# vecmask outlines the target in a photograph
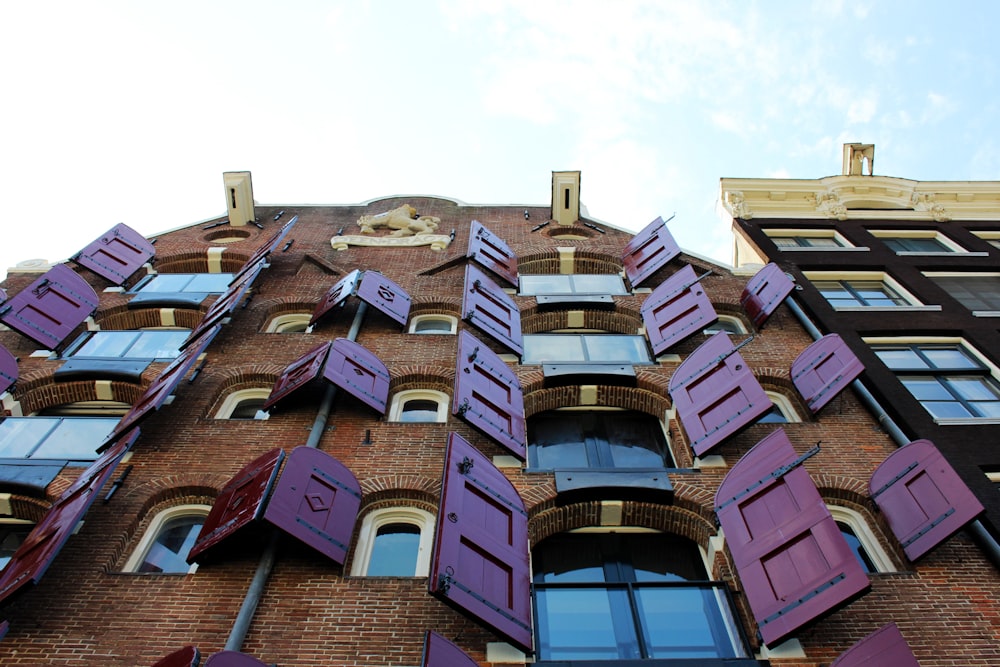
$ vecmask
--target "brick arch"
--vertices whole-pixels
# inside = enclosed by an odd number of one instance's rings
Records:
[[[604,386],[597,386],[597,401],[594,407],[615,407],[643,412],[661,420],[665,419],[665,414],[671,404],[666,394],[637,387]],[[544,389],[539,382],[524,387],[525,416],[529,417],[537,413],[562,407],[580,407],[579,387],[574,385]]]
[[[581,274],[618,274],[624,269],[621,257],[614,254],[577,248],[574,254],[574,273]],[[519,272],[523,274],[560,274],[560,254],[548,246],[536,252],[531,252],[519,256],[518,261]]]
[[[315,299],[308,300],[300,297],[277,297],[251,304],[250,310],[261,318],[259,328],[264,328],[274,318],[282,315],[293,314],[300,314],[311,315],[314,311],[318,302],[322,298],[323,294],[318,294]]]
[[[219,382],[212,392],[213,396],[205,415],[210,416],[215,415],[228,395],[238,390],[258,388],[271,388],[275,383],[286,367],[273,364],[255,364],[226,369],[214,378]]]
[[[433,389],[444,392],[450,395],[455,381],[455,367],[435,366],[424,366],[408,365],[400,367],[394,367],[390,372],[392,376],[389,389],[390,393],[413,389]]]
[[[450,315],[460,319],[462,315],[461,310],[461,299],[439,299],[432,301],[414,301],[411,305],[410,316],[418,315],[437,314]]]
[[[145,308],[129,309],[125,304],[100,311],[96,315],[95,319],[102,330],[134,330],[155,327],[162,327],[161,308]],[[201,322],[207,309],[195,308],[184,308],[174,307],[173,312],[174,326],[181,328],[193,329]]]
[[[11,518],[32,521],[36,523],[40,521],[44,517],[51,507],[52,503],[40,498],[36,498],[12,492],[9,501],[11,508]],[[0,485],[0,493],[4,490],[2,485]]]
[[[788,369],[771,368],[755,369],[755,375],[758,381],[763,388],[783,395],[795,408],[800,418],[806,422],[815,420],[813,413],[803,400],[801,395],[791,380]]]
[[[433,478],[415,474],[393,474],[366,478],[359,480],[362,491],[362,499],[361,512],[367,512],[378,507],[391,506],[407,506],[415,501],[425,504],[429,507],[421,507],[436,515],[441,489],[441,480],[438,476]]]
[[[95,380],[81,380],[69,382],[56,382],[50,373],[28,379],[21,379],[15,389],[15,394],[24,414],[30,414],[46,408],[76,402],[102,400],[98,398]],[[142,395],[144,390],[142,386],[126,382],[111,381],[112,399],[123,403],[134,404]]]
[[[642,318],[638,311],[630,308],[626,308],[619,305],[614,311],[596,310],[584,310],[584,328],[603,330],[615,333],[634,335],[642,328]],[[568,322],[569,310],[541,311],[535,306],[523,309],[521,315],[522,333],[539,333],[559,329],[566,329],[571,328]]]
[[[195,251],[178,253],[162,256],[157,256],[156,267],[158,273],[209,273],[209,267],[207,254],[208,246]],[[250,253],[238,252],[226,247],[225,252],[221,253],[220,261],[221,273],[236,273],[250,257]]]

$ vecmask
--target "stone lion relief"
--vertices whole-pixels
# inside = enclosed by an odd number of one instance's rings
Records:
[[[375,215],[366,215],[359,218],[357,222],[362,234],[372,234],[375,229],[386,227],[393,230],[389,235],[393,237],[403,237],[426,234],[430,234],[437,230],[440,222],[439,218],[431,216],[419,216],[414,208],[406,203],[394,209]]]

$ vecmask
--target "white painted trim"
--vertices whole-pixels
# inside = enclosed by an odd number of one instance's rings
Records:
[[[886,573],[899,571],[892,559],[882,547],[874,533],[862,515],[857,511],[838,505],[826,504],[835,521],[843,523],[849,526],[855,534],[878,573]]]
[[[435,517],[425,510],[409,507],[395,507],[375,510],[366,514],[363,518],[351,569],[351,576],[367,576],[367,571],[374,548],[375,538],[380,527],[388,524],[399,523],[415,525],[420,529],[420,539],[414,574],[404,576],[428,576],[435,521]]]
[[[457,331],[457,318],[451,315],[439,314],[422,314],[411,317],[408,333],[422,335],[428,335],[435,334],[442,335],[455,334]],[[435,320],[448,321],[450,324],[450,331],[431,331],[421,332],[416,330],[419,323],[426,320]]]
[[[212,508],[208,505],[192,504],[185,504],[168,508],[160,512],[154,517],[135,550],[124,565],[123,572],[135,572],[143,562],[148,552],[165,523],[175,518],[192,515],[199,515],[207,517]],[[196,563],[189,566],[187,573],[192,575],[197,569],[198,565]]]
[[[232,392],[226,396],[219,408],[214,415],[214,419],[230,419],[233,413],[242,401],[256,399],[265,399],[269,397],[271,392],[271,388],[247,388]],[[268,413],[259,409],[254,419],[268,419]]]
[[[397,392],[391,400],[388,416],[388,421],[406,423],[446,423],[448,416],[448,407],[450,403],[450,397],[443,392],[434,390],[416,389]],[[405,403],[414,400],[434,401],[437,405],[437,414],[434,422],[403,422],[402,416]]]

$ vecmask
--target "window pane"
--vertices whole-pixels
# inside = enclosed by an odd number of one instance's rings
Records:
[[[929,377],[905,377],[900,380],[914,397],[921,401],[928,400],[955,400],[955,398],[937,378]]]
[[[665,462],[666,442],[659,424],[655,419],[648,415],[631,413],[606,413],[601,419],[614,468],[632,468],[663,467]]]
[[[230,414],[229,419],[240,420],[252,420],[257,417],[257,413],[261,411],[266,401],[266,398],[248,398],[240,401]]]
[[[524,363],[534,363],[579,362],[584,360],[583,341],[581,337],[569,335],[532,335],[523,336],[524,356]]]
[[[986,378],[976,377],[948,377],[946,381],[949,387],[954,391],[962,398],[972,401],[995,401],[1000,400],[997,390]]]
[[[922,401],[923,406],[935,419],[965,419],[977,416],[960,403],[956,402]]]
[[[451,333],[452,327],[452,321],[446,318],[423,318],[416,322],[414,329],[415,333],[435,334],[440,333]]]
[[[96,449],[113,430],[119,422],[118,418],[78,417],[80,418],[62,418],[59,424],[32,455],[33,459],[93,460],[97,458]]]
[[[847,524],[840,522],[835,522],[849,546],[854,553],[859,563],[866,573],[873,573],[877,571],[859,539],[851,528]]]
[[[145,292],[155,292],[159,293],[182,292],[191,279],[191,274],[158,274],[140,287],[138,291]]]
[[[381,526],[377,531],[370,560],[367,569],[367,576],[414,576],[415,572],[420,540],[420,528],[414,524],[395,523]]]
[[[0,571],[4,568],[11,559],[13,555],[24,541],[34,526],[31,524],[0,524]]]
[[[806,237],[802,240],[806,241],[805,245],[812,247],[841,247],[841,245],[834,237]]]
[[[438,417],[438,403],[431,400],[408,400],[404,404],[398,421],[411,423],[426,422],[436,422]]]
[[[981,368],[980,364],[969,356],[961,348],[941,348],[925,347],[920,349],[932,366],[939,369],[968,369]]]
[[[787,419],[778,406],[772,404],[772,408],[764,415],[755,422],[757,424],[788,423]]]
[[[901,349],[883,349],[875,349],[875,354],[885,363],[888,368],[895,370],[920,369],[928,368],[928,362],[922,358],[912,349],[907,348]]]
[[[139,336],[140,332],[134,331],[101,331],[91,334],[85,343],[71,354],[75,357],[91,357],[116,358],[124,355],[132,344]]]
[[[529,452],[532,457],[532,467],[545,469],[576,468],[588,467],[590,463],[580,418],[569,413],[563,414],[550,414],[533,416],[528,423]]]
[[[543,660],[589,660],[637,659],[641,657],[625,590],[597,588],[561,588],[537,590],[539,657]]]
[[[217,274],[195,274],[190,277],[190,281],[186,286],[183,291],[190,292],[222,293],[226,291],[230,282],[231,282],[234,274],[224,273]]]
[[[586,335],[585,340],[586,350],[589,362],[643,362],[650,361],[644,337],[638,336],[616,335]]]
[[[540,295],[567,294],[571,292],[570,276],[566,275],[524,275],[520,277],[520,294],[525,296]]]
[[[0,425],[0,457],[9,458],[26,458],[38,444],[52,431],[59,425],[60,418],[26,417],[28,418],[7,418]]]
[[[616,275],[599,275],[577,274],[572,276],[573,287],[574,293],[581,294],[606,294],[621,295],[626,293],[621,278]]]
[[[649,652],[649,658],[695,658],[736,657],[737,653],[731,639],[732,627],[725,622],[712,588],[658,588],[636,587],[636,597],[641,621]]]
[[[166,522],[158,533],[155,541],[150,547],[142,563],[136,571],[140,572],[161,573],[185,573],[189,571],[189,566],[185,559],[191,547],[195,542],[206,517],[193,515],[179,517]]]
[[[913,238],[906,237],[902,238],[888,238],[882,239],[886,246],[896,252],[948,252],[952,250],[939,241],[935,238]]]

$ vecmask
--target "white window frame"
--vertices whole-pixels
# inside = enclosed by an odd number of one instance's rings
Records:
[[[765,393],[770,399],[772,403],[785,418],[786,423],[801,423],[802,419],[789,398],[781,392],[765,389]]]
[[[351,576],[368,576],[367,571],[374,549],[376,536],[380,527],[391,524],[409,524],[418,527],[420,531],[419,546],[415,566],[415,573],[408,576],[423,577],[428,576],[435,524],[435,517],[428,511],[413,507],[395,507],[372,510],[365,515],[362,522],[351,568]]]
[[[271,388],[248,388],[235,391],[227,395],[214,415],[214,419],[232,419],[232,415],[242,401],[256,399],[266,399],[270,396]],[[266,420],[268,413],[258,409],[258,416],[253,417],[256,420]]]
[[[703,329],[702,332],[707,333],[714,326],[720,323],[724,322],[732,324],[738,331],[734,333],[743,334],[747,334],[748,330],[746,325],[740,317],[732,315],[718,315],[718,322],[714,323]]]
[[[285,313],[287,314],[278,315],[270,319],[265,328],[263,333],[310,333],[310,326],[311,314],[307,313]],[[297,331],[300,327],[303,327],[302,331]]]
[[[868,232],[878,239],[933,239],[948,249],[935,252],[909,251],[893,251],[900,256],[946,256],[958,253],[977,256],[985,256],[989,253],[972,253],[938,231],[934,230],[901,230],[871,229]]]
[[[802,274],[811,282],[824,281],[845,282],[858,281],[876,281],[881,283],[892,290],[910,305],[899,306],[836,306],[831,303],[830,307],[839,312],[860,312],[885,311],[894,312],[917,311],[936,312],[942,310],[940,305],[925,305],[915,296],[884,271],[807,271]]]
[[[144,561],[149,550],[159,535],[160,531],[167,522],[178,517],[197,515],[207,517],[212,508],[208,505],[196,504],[184,504],[168,508],[156,514],[123,568],[123,572],[136,573]],[[194,574],[198,567],[197,562],[188,566],[187,574]],[[150,573],[168,575],[182,573]]]
[[[868,556],[877,573],[887,573],[896,572],[897,568],[893,560],[883,548],[875,534],[870,528],[868,523],[859,512],[839,505],[827,504],[827,507],[835,521],[845,524],[850,527]]]
[[[407,333],[422,335],[453,335],[457,333],[458,321],[456,317],[450,315],[440,314],[424,314],[412,316]],[[436,320],[447,321],[450,325],[450,331],[418,331],[417,328],[419,323],[427,320]]]
[[[440,391],[423,389],[398,391],[393,397],[390,404],[388,421],[403,423],[447,423],[450,398],[446,393]],[[413,400],[421,400],[432,401],[437,404],[437,415],[434,422],[402,422],[403,409],[406,403]]]
[[[770,228],[762,230],[768,238],[782,237],[821,238],[832,239],[839,245],[818,247],[804,246],[776,246],[780,252],[830,252],[853,251],[868,251],[867,247],[855,246],[835,229]]]

